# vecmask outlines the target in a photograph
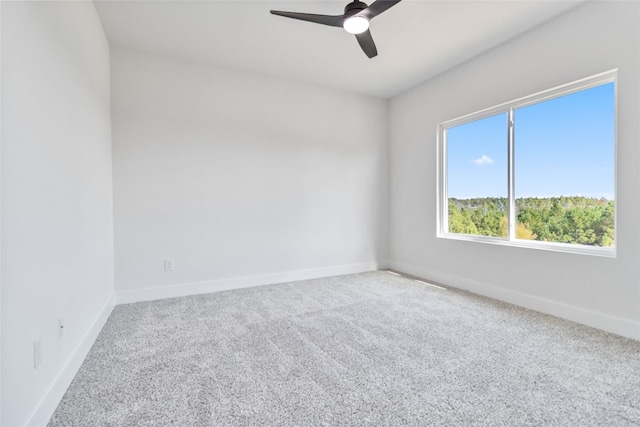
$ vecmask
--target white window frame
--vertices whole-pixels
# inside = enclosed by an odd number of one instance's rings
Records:
[[[456,240],[461,240],[561,252],[609,257],[616,257],[618,231],[617,226],[617,111],[617,69],[614,69],[524,97],[441,123],[437,128],[437,198],[436,202],[437,212],[437,237]],[[547,242],[532,240],[516,239],[515,232],[516,221],[514,180],[515,176],[514,163],[514,111],[521,108],[608,83],[614,83],[614,235],[615,243],[614,247],[602,247],[568,243]],[[507,112],[508,120],[507,138],[508,162],[508,237],[498,237],[450,233],[448,229],[447,155],[446,132],[450,128],[496,115]]]

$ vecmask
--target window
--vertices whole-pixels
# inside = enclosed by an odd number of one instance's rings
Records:
[[[439,169],[438,216],[438,236],[442,237],[608,256],[615,256],[615,70],[443,123],[438,128]]]

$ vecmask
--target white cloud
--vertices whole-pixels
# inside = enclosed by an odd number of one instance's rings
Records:
[[[494,162],[494,160],[489,157],[488,156],[483,154],[481,157],[472,161],[475,164],[479,166],[484,166],[482,165],[490,164]]]

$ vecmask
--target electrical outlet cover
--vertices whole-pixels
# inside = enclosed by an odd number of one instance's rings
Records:
[[[58,321],[58,339],[60,339],[63,337],[64,331],[64,320],[63,318],[59,318]]]

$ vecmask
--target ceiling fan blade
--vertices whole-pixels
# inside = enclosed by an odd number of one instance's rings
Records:
[[[355,35],[358,42],[360,46],[367,56],[370,58],[377,56],[377,49],[371,34],[369,30],[363,32]]]
[[[271,10],[271,14],[299,20],[331,26],[338,27],[342,27],[345,17],[342,15],[335,16],[327,15],[312,14],[292,12],[281,11]]]
[[[402,0],[377,0],[368,7],[362,11],[356,14],[356,15],[365,17],[370,20],[376,16],[384,12],[388,9],[400,2]]]

